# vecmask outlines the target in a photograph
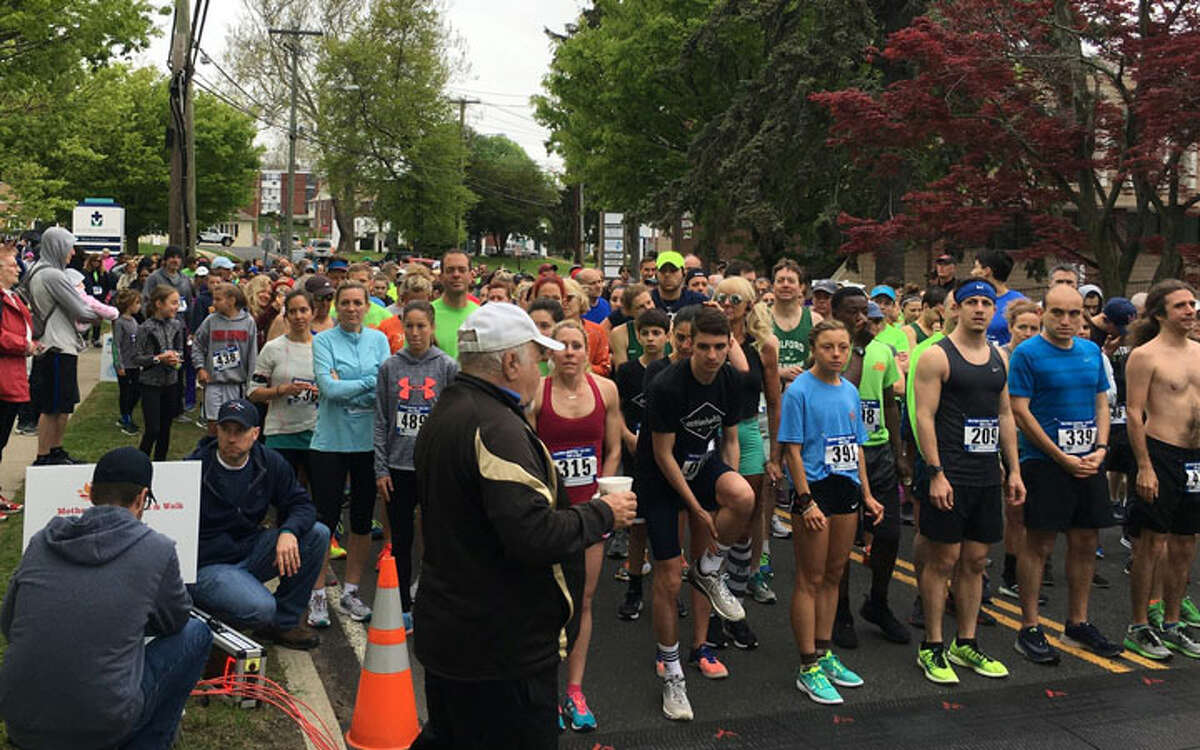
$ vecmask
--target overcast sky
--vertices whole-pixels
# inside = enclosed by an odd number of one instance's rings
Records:
[[[469,70],[452,81],[449,92],[451,96],[482,100],[480,104],[468,106],[468,120],[479,132],[504,134],[521,145],[532,158],[546,166],[557,168],[561,163],[558,158],[547,156],[544,145],[549,133],[533,120],[527,98],[538,92],[551,58],[549,42],[543,31],[546,27],[559,32],[578,16],[582,0],[444,0],[447,19],[455,34],[461,38]],[[212,0],[201,46],[207,52],[223,60],[226,33],[236,22],[242,6],[240,0]],[[157,22],[162,33],[138,59],[139,63],[166,69],[171,17],[166,15]]]

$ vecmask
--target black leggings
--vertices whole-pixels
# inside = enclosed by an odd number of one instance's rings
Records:
[[[139,378],[140,374],[140,368],[127,368],[125,376],[118,376],[119,392],[119,412],[122,417],[126,415],[132,416],[133,411],[140,397],[141,387]]]
[[[144,422],[140,450],[156,461],[166,461],[169,446],[172,421],[179,413],[181,385],[177,383],[165,386],[141,385],[141,394]]]
[[[412,546],[414,539],[414,512],[416,505],[415,471],[389,469],[392,484],[391,501],[385,504],[392,535],[392,554],[395,559],[402,602],[404,612],[411,611]]]
[[[318,514],[318,519],[334,532],[340,519],[346,476],[350,477],[350,533],[360,535],[370,534],[376,494],[374,467],[374,452],[329,452],[312,450],[310,454],[310,488]]]
[[[25,404],[25,402],[18,402],[0,401],[0,455],[2,455],[3,451],[7,444],[19,411]]]

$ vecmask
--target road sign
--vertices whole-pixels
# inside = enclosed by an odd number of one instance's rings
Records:
[[[603,241],[598,264],[606,278],[618,278],[620,266],[625,265],[624,230],[624,214],[604,212],[602,216],[602,229]]]
[[[111,199],[89,198],[80,202],[73,210],[72,232],[76,238],[76,247],[89,251],[98,252],[106,249],[115,253],[122,252],[124,244],[125,209]]]

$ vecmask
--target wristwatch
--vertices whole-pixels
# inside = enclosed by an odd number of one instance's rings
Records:
[[[1109,444],[1096,444],[1093,446],[1093,450],[1104,449],[1107,453],[1109,450]]]
[[[940,474],[944,471],[942,466],[934,465],[927,465],[928,471],[932,474]]]

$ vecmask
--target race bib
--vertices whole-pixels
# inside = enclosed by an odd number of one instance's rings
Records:
[[[1200,462],[1186,462],[1184,466],[1186,477],[1185,493],[1189,494],[1200,493]]]
[[[429,415],[431,407],[425,405],[415,406],[400,404],[397,409],[396,434],[401,437],[415,438]]]
[[[828,469],[832,472],[858,472],[858,444],[854,435],[841,435],[839,436],[827,436],[824,441],[825,447],[824,461]]]
[[[594,448],[590,446],[551,452],[551,456],[563,478],[563,484],[567,487],[573,487],[584,486],[592,484],[598,474],[598,460]]]
[[[686,480],[690,481],[696,478],[707,459],[710,453],[704,453],[702,454],[688,454],[685,459],[681,464],[681,470]]]
[[[179,301],[177,312],[183,313],[187,311],[188,307],[186,299],[180,296]]]
[[[998,452],[999,424],[998,418],[965,418],[964,424],[963,448],[966,453],[994,453]]]
[[[302,390],[301,392],[287,397],[286,401],[289,405],[302,404],[311,404],[315,405],[318,399],[317,392],[312,390]],[[299,378],[292,378],[291,382],[315,386],[315,380]]]
[[[101,295],[103,292],[103,287],[95,284],[92,288],[92,295],[95,296]]]
[[[1058,446],[1066,453],[1072,455],[1078,455],[1090,453],[1096,440],[1097,429],[1094,420],[1081,420],[1079,421],[1059,421],[1057,440]]]
[[[865,428],[868,434],[873,433],[878,430],[881,424],[881,404],[879,400],[861,400],[861,417]]]
[[[1123,425],[1127,424],[1127,410],[1125,404],[1110,404],[1110,424],[1115,425]]]
[[[222,372],[237,368],[241,365],[241,358],[240,349],[235,346],[230,346],[214,351],[212,356],[213,362],[213,370],[216,372]]]

